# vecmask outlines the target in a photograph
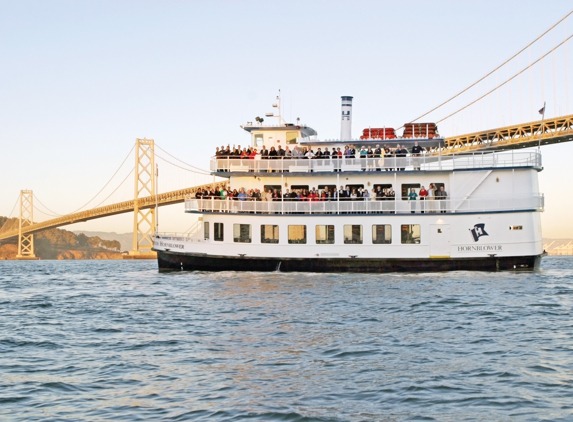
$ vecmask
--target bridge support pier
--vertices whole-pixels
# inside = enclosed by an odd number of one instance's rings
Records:
[[[23,234],[22,232],[25,227],[30,226],[33,222],[33,191],[29,190],[21,190],[20,197],[19,229],[18,240],[18,252],[15,259],[22,260],[33,260],[37,259],[34,252],[34,234]]]
[[[153,235],[156,224],[155,208],[140,209],[139,200],[140,197],[152,196],[156,195],[156,180],[154,176],[155,163],[154,156],[154,139],[142,139],[136,139],[135,158],[135,181],[133,247],[126,259],[149,259],[156,258],[156,253],[151,250],[153,246]]]

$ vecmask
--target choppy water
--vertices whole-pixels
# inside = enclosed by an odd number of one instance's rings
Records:
[[[533,273],[482,273],[460,272],[440,274],[337,275],[262,273],[158,273],[154,261],[80,261],[0,262],[0,420],[36,421],[161,420],[360,421],[573,420],[573,258],[550,257],[544,260],[541,271]]]

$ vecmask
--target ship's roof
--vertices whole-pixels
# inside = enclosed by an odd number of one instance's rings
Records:
[[[313,129],[307,126],[303,125],[295,125],[290,123],[286,123],[281,125],[252,125],[254,124],[241,125],[241,128],[248,132],[259,131],[278,131],[293,130],[300,131],[303,137],[316,136],[317,132]]]
[[[327,145],[353,145],[359,147],[364,146],[369,147],[367,146],[386,145],[394,148],[397,144],[405,146],[407,148],[411,148],[416,142],[423,147],[440,147],[444,145],[444,138],[434,138],[430,139],[426,138],[395,138],[393,139],[376,139],[336,140],[304,140],[299,143],[302,145],[316,146]]]

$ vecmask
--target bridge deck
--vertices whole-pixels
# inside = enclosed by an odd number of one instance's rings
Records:
[[[524,148],[573,141],[573,114],[549,119],[505,127],[453,137],[446,138],[442,155],[474,151],[491,151]],[[49,229],[108,216],[130,212],[134,210],[135,201],[131,200],[76,213],[37,223],[32,224],[23,229],[22,234],[29,234]],[[195,193],[198,188],[211,186],[208,184],[164,193],[139,199],[139,209],[153,208],[156,204],[162,206],[184,202],[186,196]],[[20,235],[19,231],[15,229],[0,233],[0,241]]]
[[[520,148],[535,147],[539,144],[544,145],[573,141],[573,115],[569,115],[550,119],[545,119],[542,126],[542,121],[538,121],[467,134],[454,137],[445,138],[445,147],[443,153],[451,153],[466,152],[478,150],[483,151],[492,151],[504,149],[515,149]]]
[[[40,231],[95,219],[134,211],[135,200],[122,202],[67,215],[26,226],[22,231],[23,234],[32,234]],[[194,193],[200,188],[212,185],[208,184],[159,194],[155,196],[149,196],[140,198],[138,204],[140,209],[148,209],[156,206],[156,200],[158,206],[164,206],[184,202],[186,196]],[[19,235],[19,230],[16,229],[0,233],[0,240],[11,238]]]

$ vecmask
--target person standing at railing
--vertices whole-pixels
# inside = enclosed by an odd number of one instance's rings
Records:
[[[411,188],[409,193],[408,194],[408,199],[410,203],[411,213],[415,213],[416,209],[416,200],[418,196],[419,195],[415,192],[414,188]]]
[[[420,170],[421,168],[420,162],[420,158],[419,158],[425,149],[423,147],[419,146],[417,141],[416,141],[414,146],[412,147],[411,152],[413,158],[413,162],[414,170]]]
[[[422,186],[419,192],[419,195],[421,203],[420,202],[421,213],[425,213],[426,205],[426,198],[428,195],[428,191],[424,188],[426,187]]]
[[[261,152],[261,158],[264,159],[268,159],[269,153],[268,149],[263,145]]]
[[[442,213],[446,213],[447,211],[447,193],[444,188],[444,186],[440,186],[440,189],[435,193],[436,197],[439,201],[440,205],[440,212]]]
[[[384,150],[384,154],[386,166],[386,171],[391,171],[394,169],[395,159],[392,150],[387,146],[389,145],[385,145]]]
[[[427,197],[428,203],[428,209],[429,213],[435,213],[436,211],[436,205],[434,201],[435,199],[435,191],[436,193],[435,185],[431,182],[427,191],[428,193]]]
[[[373,161],[374,155],[374,151],[373,151],[371,146],[368,146],[367,151],[367,170],[370,171],[374,171],[374,159]]]
[[[359,155],[361,159],[361,167],[362,171],[365,171],[367,166],[367,151],[365,147],[363,145],[362,147],[359,154]]]
[[[298,146],[294,148],[292,152],[292,158],[296,159],[300,159],[301,157],[301,152],[299,147]]]
[[[397,145],[397,148],[395,152],[396,156],[399,157],[397,160],[400,164],[399,165],[405,166],[403,167],[398,167],[398,170],[404,171],[405,170],[406,160],[407,154],[408,152],[404,145],[400,146],[401,145]]]
[[[379,144],[377,144],[375,149],[373,151],[373,156],[375,163],[376,171],[381,171],[381,162],[383,166],[383,154]]]
[[[388,190],[387,196],[387,200],[392,201],[390,204],[391,214],[395,214],[395,192],[391,186]]]

